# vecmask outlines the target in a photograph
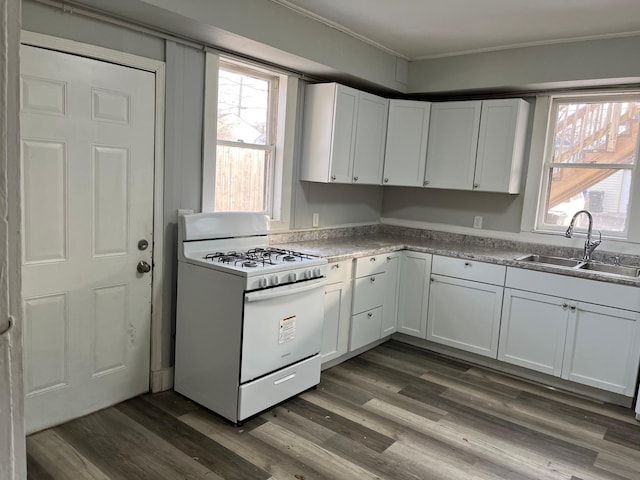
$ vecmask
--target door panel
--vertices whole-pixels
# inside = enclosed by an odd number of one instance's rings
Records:
[[[27,430],[31,432],[66,421],[148,391],[149,377],[151,274],[139,274],[135,267],[140,259],[151,263],[152,250],[139,251],[135,245],[143,238],[153,245],[153,199],[155,78],[154,74],[99,61],[23,45],[21,49],[21,114],[23,190],[23,291],[25,311],[25,413]]]

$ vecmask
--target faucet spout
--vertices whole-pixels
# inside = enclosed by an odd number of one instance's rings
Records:
[[[588,219],[588,227],[587,236],[584,247],[583,260],[587,261],[591,261],[591,256],[593,252],[601,243],[601,232],[599,231],[599,240],[592,240],[593,215],[587,210],[580,210],[574,214],[565,233],[565,237],[570,238],[572,237],[577,217],[582,214],[586,215]]]

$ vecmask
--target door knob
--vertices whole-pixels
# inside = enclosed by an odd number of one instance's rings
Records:
[[[150,272],[151,268],[151,266],[145,261],[142,260],[138,262],[137,267],[137,271],[140,273],[146,273]]]
[[[140,239],[137,245],[138,247],[138,249],[142,251],[147,249],[148,247],[148,241],[145,239]]]

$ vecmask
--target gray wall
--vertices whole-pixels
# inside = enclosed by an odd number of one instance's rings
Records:
[[[22,7],[22,28],[26,30],[95,45],[114,50],[163,61],[165,60],[164,43],[161,39],[109,24],[80,15],[65,13],[59,8],[51,7],[28,0],[23,0]]]
[[[409,62],[409,79],[407,91],[411,93],[427,92],[431,93],[465,91],[515,91],[608,85],[640,82],[640,64],[638,56],[640,49],[640,36],[625,37],[521,48]]]
[[[379,186],[325,184],[299,181],[297,187],[294,202],[292,228],[312,228],[312,213],[319,213],[319,227],[366,222],[375,224],[379,221],[382,208],[383,188]]]

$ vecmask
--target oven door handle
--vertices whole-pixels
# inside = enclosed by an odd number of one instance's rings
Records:
[[[305,282],[300,287],[298,284],[294,284],[272,289],[263,290],[247,293],[245,295],[245,301],[252,302],[286,296],[304,292],[325,286],[327,282],[326,278],[323,278]]]

